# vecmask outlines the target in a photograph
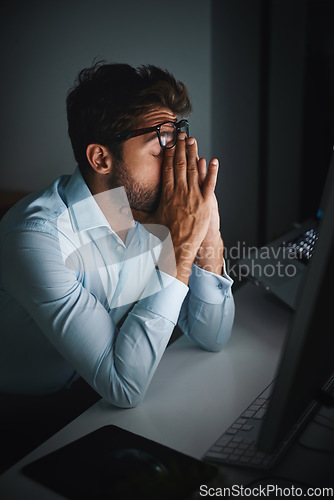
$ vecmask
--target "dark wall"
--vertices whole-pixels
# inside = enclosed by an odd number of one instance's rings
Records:
[[[187,85],[193,102],[190,130],[199,140],[201,155],[208,157],[211,153],[211,123],[210,104],[211,68],[210,64],[211,38],[211,3],[200,0],[169,0],[168,6],[155,0],[117,2],[110,0],[13,0],[0,3],[0,44],[2,48],[0,90],[2,98],[0,120],[0,146],[2,153],[0,168],[0,182],[2,188],[16,190],[36,190],[42,188],[61,175],[71,173],[76,166],[67,134],[65,98],[80,69],[91,65],[95,58],[113,62],[122,62],[137,66],[144,64],[153,64],[166,68]]]
[[[253,245],[257,242],[259,201],[260,197],[259,186],[259,137],[260,81],[261,0],[241,0],[232,2],[228,0],[213,0],[212,13],[212,96],[212,150],[220,159],[220,170],[217,189],[217,193],[221,214],[221,223],[223,236],[226,247],[234,246],[241,240]]]
[[[232,2],[228,0],[213,0],[212,17],[213,36],[212,65],[213,97],[213,150],[222,160],[218,189],[218,194],[222,216],[222,229],[226,247],[262,245],[290,229],[293,224],[315,213],[326,173],[334,141],[333,128],[334,66],[333,62],[334,18],[333,11],[334,3],[330,0],[239,0]]]

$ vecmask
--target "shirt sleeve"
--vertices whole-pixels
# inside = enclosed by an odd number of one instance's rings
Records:
[[[188,287],[178,280],[170,277],[166,286],[159,292],[141,299],[134,305],[119,330],[115,324],[110,314],[94,295],[83,286],[78,269],[78,265],[64,265],[63,256],[56,237],[42,232],[21,230],[10,233],[3,244],[2,253],[3,271],[2,278],[4,289],[21,304],[55,348],[94,389],[111,403],[121,407],[133,407],[140,403],[166,347],[178,317],[182,303],[188,291]]]
[[[222,349],[230,337],[234,319],[235,311],[234,301],[231,288],[234,281],[228,275],[220,276],[200,268],[194,264],[189,282],[189,291],[181,309],[179,320],[179,325],[184,334],[201,346],[203,348],[210,351],[218,351]]]

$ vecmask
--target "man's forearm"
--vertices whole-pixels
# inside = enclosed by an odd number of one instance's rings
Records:
[[[217,351],[221,350],[228,340],[231,334],[234,316],[234,302],[231,287],[233,281],[228,276],[222,277],[194,266],[189,283],[190,292],[183,303],[179,319],[179,326],[186,335],[203,348],[210,351]]]
[[[195,264],[199,267],[207,271],[209,271],[218,275],[222,275],[224,270],[223,267],[223,256],[224,246],[221,237],[219,237],[216,244],[207,246],[201,246],[198,250],[195,260]]]

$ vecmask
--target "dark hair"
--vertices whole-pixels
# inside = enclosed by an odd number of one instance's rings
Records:
[[[139,118],[148,111],[158,107],[166,107],[176,114],[182,116],[188,116],[191,111],[191,105],[186,87],[182,82],[178,81],[167,71],[152,65],[141,66],[136,69],[127,64],[107,64],[99,62],[90,67],[82,70],[77,77],[74,87],[69,91],[66,102],[67,106],[68,130],[75,158],[82,170],[89,165],[86,155],[87,145],[94,143],[98,143],[108,147],[116,160],[121,160],[123,148],[121,144],[110,146],[113,137],[117,134],[126,130],[136,128]]]

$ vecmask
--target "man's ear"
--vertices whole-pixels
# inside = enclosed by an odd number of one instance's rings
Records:
[[[111,155],[109,151],[106,147],[99,144],[89,144],[86,150],[86,155],[89,162],[93,169],[98,173],[103,175],[111,172],[112,164],[112,159]]]

